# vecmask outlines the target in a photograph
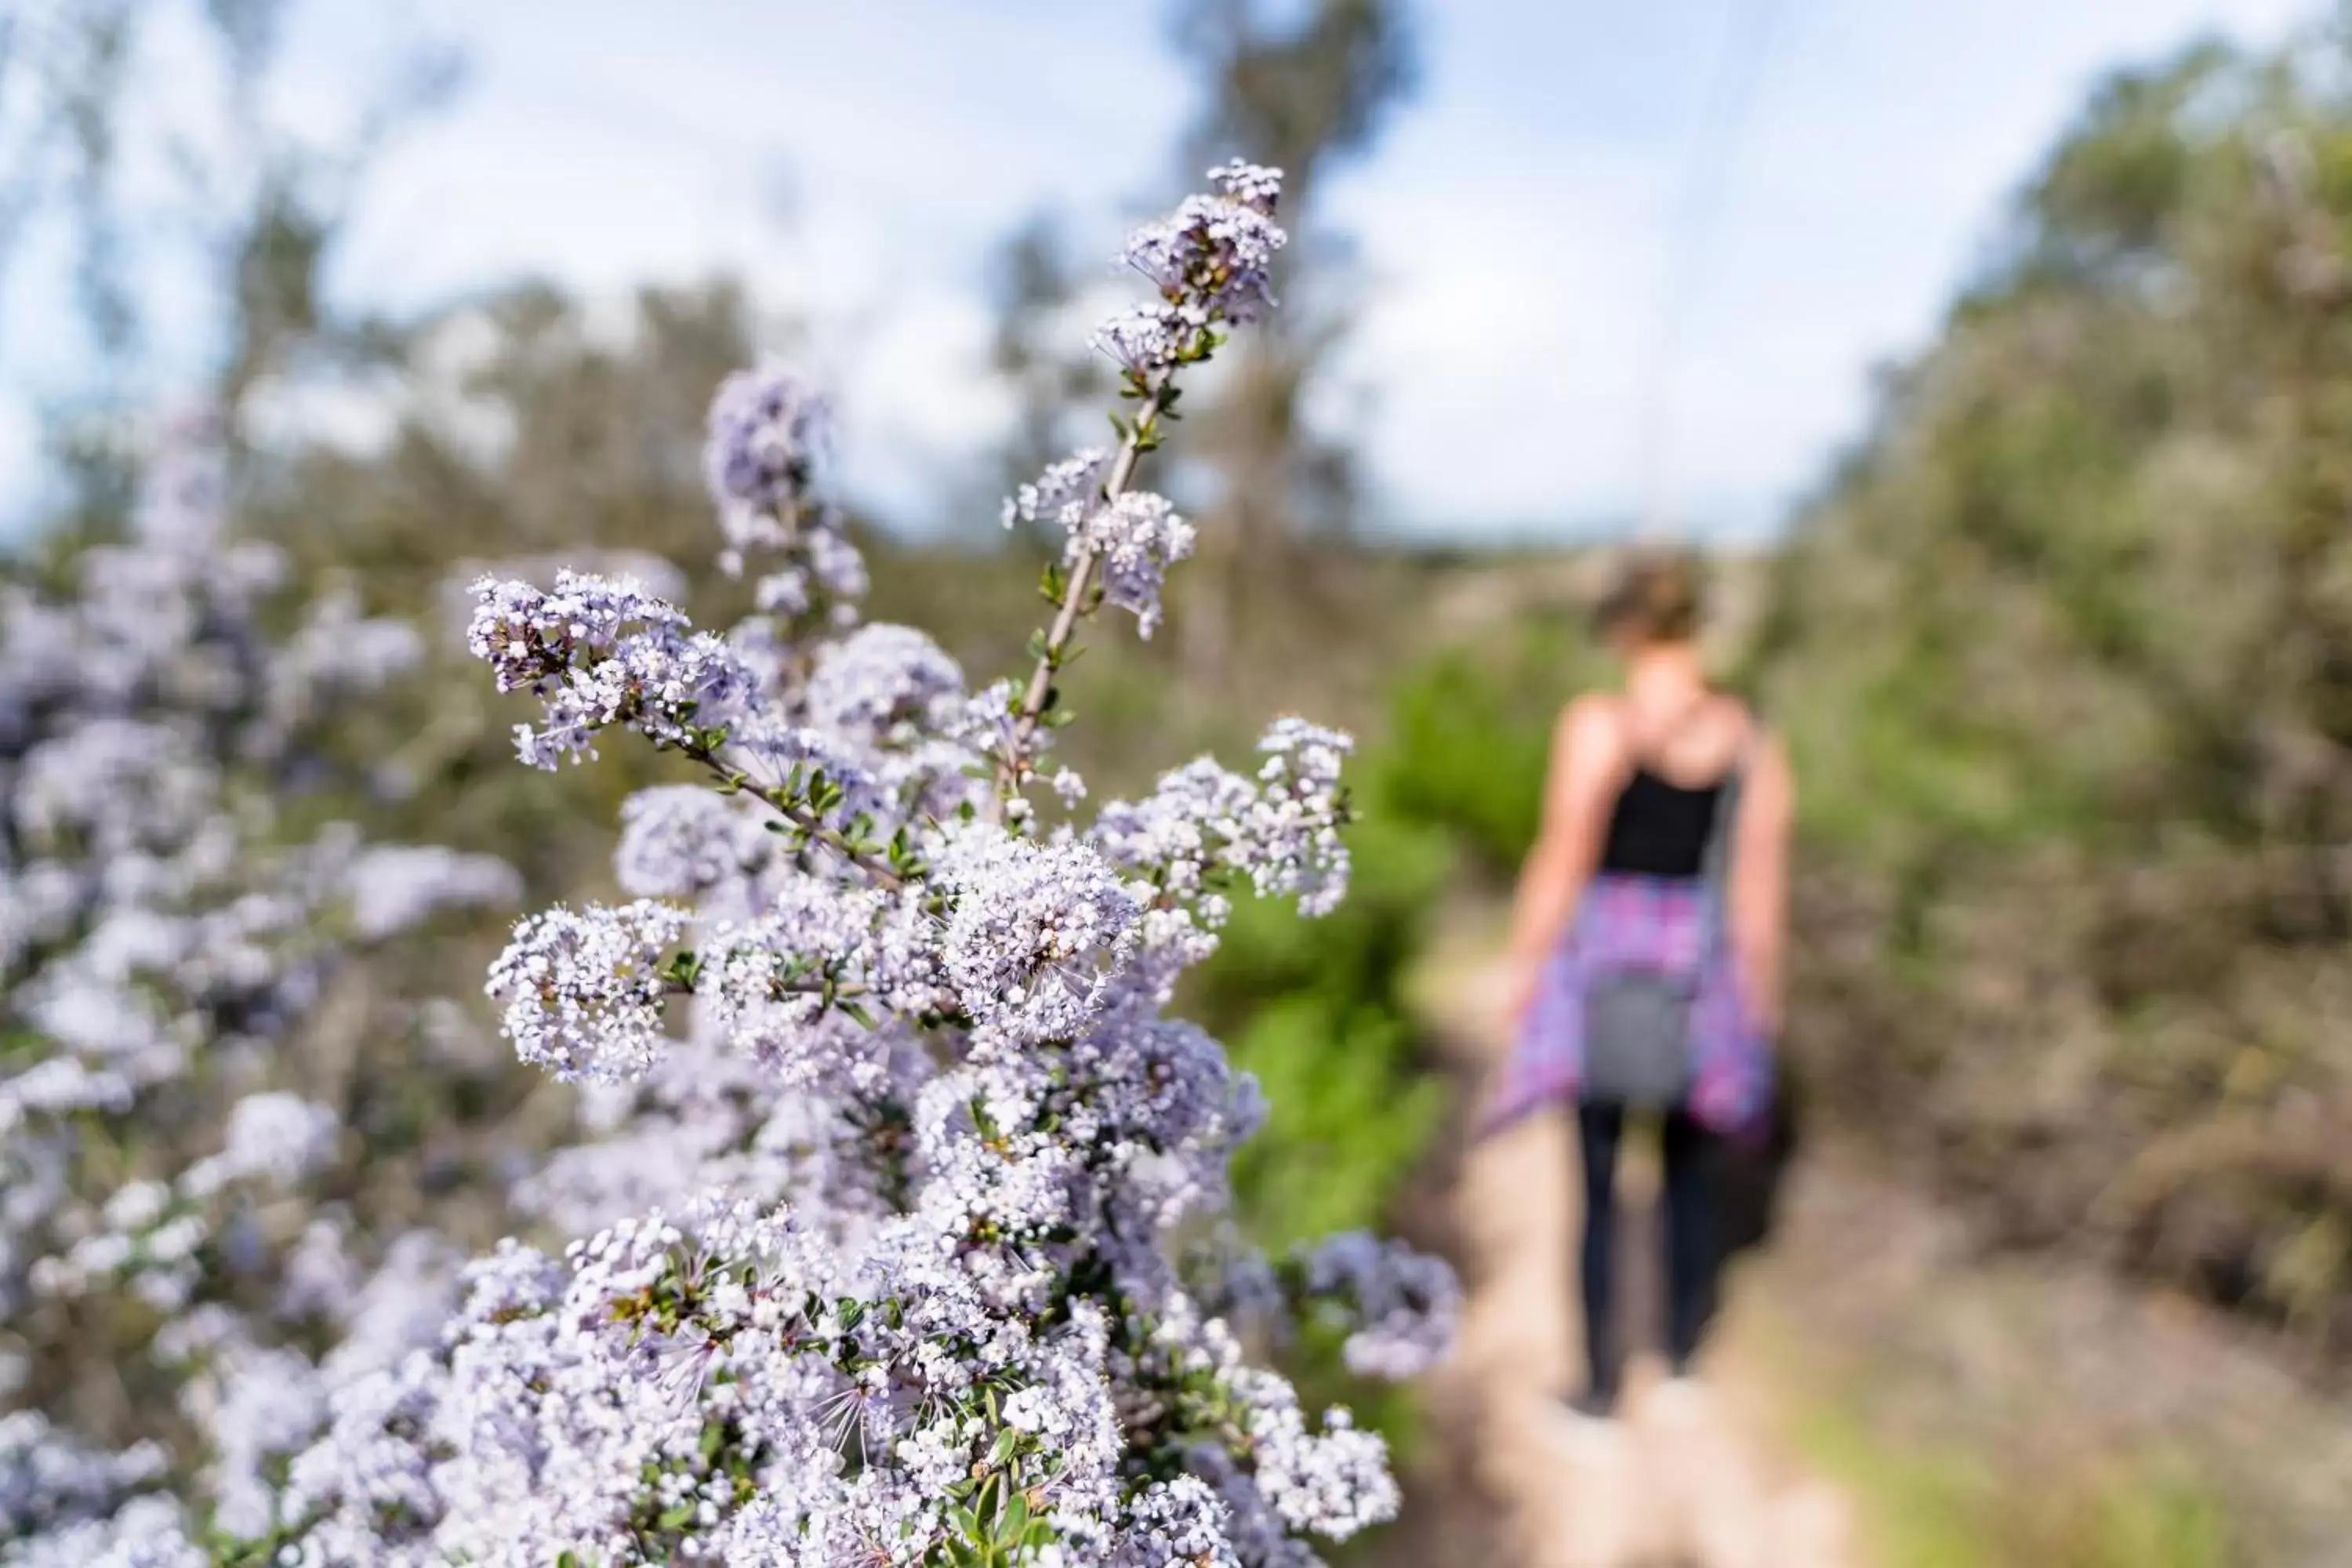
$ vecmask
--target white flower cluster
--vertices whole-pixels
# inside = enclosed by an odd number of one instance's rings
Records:
[[[1008,1031],[1024,1043],[1069,1040],[1084,1034],[1101,1010],[1132,943],[1140,901],[1097,853],[1076,841],[1043,845],[976,824],[950,834],[940,856],[940,883],[953,904],[940,942],[943,963],[966,1014],[975,1024]]]
[[[473,585],[478,606],[467,634],[469,649],[493,665],[499,690],[529,689],[544,700],[545,723],[515,727],[518,753],[526,763],[544,769],[594,754],[593,738],[604,728],[622,724],[670,746],[697,743],[712,721],[723,721],[751,683],[751,671],[723,639],[689,629],[682,614],[631,580],[611,579],[559,572],[552,592],[486,575]]]
[[[1002,520],[1007,529],[1020,522],[1042,522],[1058,526],[1074,537],[1084,532],[1088,518],[1103,502],[1103,484],[1111,468],[1112,454],[1099,447],[1087,447],[1049,465],[1034,482],[1020,486],[1003,506]]]
[[[1064,565],[1073,566],[1083,553],[1097,561],[1106,598],[1137,616],[1139,635],[1149,638],[1161,619],[1160,595],[1167,567],[1191,556],[1196,532],[1166,499],[1148,491],[1128,489],[1113,500],[1105,500],[1102,487],[1110,464],[1109,455],[1093,447],[1049,466],[1034,483],[1024,485],[1004,505],[1003,521],[1007,528],[1020,522],[1056,524],[1067,531]]]
[[[1131,236],[1118,259],[1154,282],[1171,312],[1164,319],[1176,332],[1217,321],[1248,324],[1274,309],[1270,272],[1287,236],[1272,219],[1282,183],[1279,172],[1236,161],[1209,172],[1218,193],[1188,197],[1169,218],[1145,226]],[[1133,317],[1126,317],[1113,328],[1131,333]]]
[[[593,906],[578,912],[558,906],[521,921],[510,944],[491,969],[487,989],[505,1003],[503,1027],[521,1059],[551,1068],[559,1078],[624,1081],[641,1076],[658,1060],[667,1042],[663,1029],[668,954],[689,921],[686,910],[642,899],[621,908]]]
[[[1307,914],[1328,913],[1344,896],[1349,859],[1339,832],[1349,809],[1339,773],[1353,742],[1347,735],[1292,717],[1276,721],[1259,743],[1264,761],[1255,780],[1245,778],[1204,757],[1163,776],[1153,795],[1138,803],[1114,803],[1103,808],[1091,837],[1108,859],[1153,882],[1162,903],[1193,910],[1212,929],[1222,924],[1225,904],[1220,889],[1244,879],[1259,896],[1294,897]]]
[[[386,939],[446,907],[513,902],[519,883],[502,862],[439,849],[367,846],[345,825],[299,841],[280,832],[271,807],[282,783],[318,776],[317,721],[343,694],[372,689],[410,665],[418,645],[408,627],[364,616],[347,596],[315,602],[282,642],[264,630],[284,565],[275,550],[228,534],[215,422],[202,416],[173,422],[149,467],[129,541],[80,552],[71,595],[0,589],[0,1402],[28,1398],[92,1353],[91,1321],[157,1324],[125,1347],[153,1360],[132,1386],[174,1373],[183,1412],[206,1436],[204,1454],[105,1453],[83,1447],[32,1407],[0,1412],[0,1552],[9,1563],[196,1561],[174,1499],[145,1493],[169,1472],[205,1468],[226,1510],[233,1472],[254,1476],[309,1441],[317,1426],[285,1422],[279,1394],[304,1407],[325,1373],[280,1345],[305,1324],[340,1322],[373,1288],[356,1260],[325,1271],[314,1243],[299,1309],[256,1309],[298,1272],[279,1227],[303,1212],[293,1190],[336,1153],[343,1114],[284,1089],[278,1055],[353,945]],[[232,1363],[257,1370],[236,1401],[213,1400],[202,1385]]]
[[[440,846],[383,846],[367,848],[354,858],[344,877],[354,931],[365,941],[383,941],[419,924],[437,910],[453,903],[489,908],[512,906],[521,896],[521,880],[510,867],[492,858],[460,853]]]

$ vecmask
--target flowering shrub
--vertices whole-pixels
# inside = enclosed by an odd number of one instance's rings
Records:
[[[418,649],[405,627],[361,617],[348,597],[320,600],[282,643],[266,635],[262,617],[282,574],[277,552],[223,534],[220,458],[206,419],[176,421],[150,468],[131,539],[77,556],[78,594],[61,599],[11,586],[0,605],[0,1393],[47,1401],[102,1367],[126,1389],[175,1391],[184,1418],[212,1431],[202,1458],[215,1519],[226,1530],[265,1529],[273,1510],[261,1477],[316,1430],[323,1383],[294,1342],[324,1332],[342,1338],[347,1369],[432,1249],[397,1246],[390,1274],[364,1283],[336,1214],[287,1200],[295,1184],[333,1158],[343,1135],[338,1110],[283,1089],[283,1048],[344,956],[453,903],[512,903],[520,889],[502,863],[432,847],[369,847],[346,825],[291,841],[278,830],[274,803],[317,774],[319,723],[336,702],[404,669]],[[196,1461],[148,1444],[119,1455],[70,1441],[47,1413],[0,1414],[0,1541],[11,1560],[85,1562],[110,1533],[177,1520],[165,1500],[138,1503],[120,1526],[99,1522],[123,1498]],[[106,1357],[127,1348],[151,1365],[106,1369]]]
[[[469,640],[504,689],[532,693],[542,711],[516,734],[524,762],[551,768],[624,734],[681,756],[705,781],[645,791],[625,807],[616,867],[630,904],[549,910],[521,921],[488,982],[519,1053],[583,1086],[598,1135],[553,1159],[520,1194],[552,1223],[591,1235],[554,1255],[510,1242],[474,1266],[440,1341],[344,1388],[329,1434],[291,1463],[272,1539],[285,1563],[1311,1563],[1307,1537],[1343,1538],[1395,1509],[1383,1446],[1338,1410],[1310,1416],[1283,1378],[1245,1360],[1236,1323],[1276,1325],[1296,1301],[1358,1327],[1357,1365],[1391,1376],[1415,1372],[1448,1338],[1454,1294],[1442,1268],[1358,1237],[1272,1268],[1240,1246],[1223,1219],[1227,1161],[1261,1116],[1255,1088],[1202,1031],[1164,1013],[1181,973],[1213,952],[1234,886],[1327,909],[1345,884],[1343,736],[1291,720],[1268,731],[1255,777],[1199,761],[1083,826],[1046,827],[1031,797],[1041,784],[1074,806],[1084,781],[1048,763],[1078,624],[1108,601],[1152,625],[1162,574],[1189,547],[1190,529],[1134,480],[1175,415],[1179,376],[1267,307],[1276,175],[1238,163],[1126,249],[1160,300],[1105,330],[1129,401],[1116,452],[1080,454],[1020,493],[1008,514],[1060,521],[1069,543],[1042,585],[1054,612],[1025,677],[971,690],[954,662],[919,631],[860,623],[864,568],[822,497],[824,405],[781,368],[732,378],[718,395],[707,461],[732,570],[761,569],[755,616],[719,637],[630,582],[561,574],[549,590],[485,578]]]
[[[1008,514],[1058,521],[1068,543],[1041,585],[1053,611],[1025,676],[971,690],[954,661],[917,630],[862,623],[865,566],[822,494],[827,409],[798,378],[772,366],[730,378],[714,402],[706,466],[731,574],[757,571],[754,616],[719,637],[635,582],[559,572],[549,587],[483,578],[467,638],[502,688],[538,699],[516,742],[526,764],[551,769],[629,738],[678,756],[702,781],[645,790],[624,807],[615,871],[630,903],[548,910],[520,921],[488,984],[519,1055],[582,1087],[588,1134],[520,1184],[517,1203],[576,1240],[554,1253],[512,1241],[465,1268],[449,1306],[436,1310],[423,1243],[346,1301],[349,1333],[313,1376],[251,1356],[194,1414],[218,1459],[178,1503],[156,1492],[103,1510],[158,1474],[155,1456],[68,1454],[45,1428],[0,1428],[0,1500],[47,1531],[16,1561],[289,1563],[1299,1564],[1396,1508],[1383,1444],[1339,1410],[1310,1415],[1284,1378],[1247,1360],[1244,1337],[1278,1342],[1302,1310],[1368,1373],[1410,1376],[1449,1339],[1454,1286],[1441,1266],[1356,1236],[1270,1264],[1242,1245],[1226,1215],[1228,1161],[1262,1116],[1255,1086],[1201,1029],[1165,1014],[1179,976],[1213,952],[1235,888],[1327,910],[1345,888],[1343,736],[1290,719],[1268,731],[1254,776],[1203,760],[1168,774],[1150,796],[1050,829],[1032,799],[1042,785],[1075,811],[1086,784],[1049,761],[1079,624],[1109,602],[1150,629],[1191,529],[1135,478],[1176,415],[1177,378],[1268,307],[1276,175],[1239,163],[1126,250],[1159,299],[1104,331],[1129,398],[1115,452],[1079,454],[1021,491]],[[297,1169],[332,1127],[272,1101],[216,1167],[225,1181]]]

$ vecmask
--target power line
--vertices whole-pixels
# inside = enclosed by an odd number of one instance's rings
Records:
[[[1666,268],[1651,342],[1641,379],[1640,474],[1643,509],[1637,529],[1641,536],[1654,540],[1670,531],[1675,374],[1684,327],[1727,194],[1742,129],[1752,106],[1784,6],[1783,0],[1731,0],[1726,45],[1703,110],[1689,176],[1675,219],[1668,232]]]

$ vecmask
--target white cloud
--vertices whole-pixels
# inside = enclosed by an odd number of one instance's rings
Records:
[[[844,408],[843,479],[851,495],[877,515],[903,519],[919,526],[937,519],[943,499],[955,496],[977,452],[1002,433],[1009,412],[984,373],[991,321],[978,300],[965,294],[940,291],[905,302],[881,321],[840,381],[839,400]],[[961,519],[968,526],[993,520]]]
[[[1922,343],[1997,224],[2002,205],[2108,68],[2165,53],[2217,26],[2265,41],[2313,14],[2307,0],[1990,0],[1888,6],[1880,0],[1785,0],[1674,332],[1662,330],[1674,217],[1685,197],[1715,46],[1758,0],[1674,0],[1633,14],[1495,3],[1446,6],[1427,101],[1406,116],[1383,154],[1341,186],[1341,207],[1392,287],[1362,335],[1357,369],[1382,393],[1370,458],[1397,522],[1444,534],[1625,519],[1644,504],[1646,430],[1660,421],[1670,434],[1660,487],[1673,517],[1691,529],[1752,535],[1773,525],[1863,424],[1869,370]],[[1675,341],[1662,412],[1650,395],[1657,341]]]
[[[1647,325],[1638,312],[1611,306],[1642,294],[1654,247],[1643,210],[1647,198],[1634,169],[1601,170],[1596,163],[1573,200],[1538,171],[1476,172],[1456,187],[1402,186],[1380,201],[1352,204],[1377,290],[1352,348],[1349,373],[1376,390],[1366,458],[1390,492],[1384,511],[1412,523],[1463,518],[1508,524],[1562,519],[1564,504],[1590,515],[1625,508],[1633,429],[1624,388],[1636,371]]]
[[[1033,210],[1050,205],[1093,214],[1106,258],[1117,243],[1115,207],[1127,193],[1156,183],[1185,94],[1140,8],[1124,22],[1074,27],[1046,7],[967,8],[882,0],[856,7],[681,5],[659,13],[619,3],[567,7],[549,46],[550,6],[517,5],[444,15],[473,44],[478,78],[465,101],[392,162],[347,252],[338,284],[351,295],[422,304],[501,275],[535,271],[610,298],[642,281],[736,272],[809,333],[808,351],[843,410],[844,480],[860,502],[916,527],[933,524],[1006,416],[983,377],[989,321],[981,284],[991,248]]]

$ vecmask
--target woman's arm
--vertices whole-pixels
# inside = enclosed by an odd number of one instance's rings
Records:
[[[1517,888],[1510,952],[1516,977],[1515,1010],[1522,1010],[1532,993],[1536,974],[1570,919],[1598,859],[1608,811],[1625,763],[1623,739],[1609,698],[1588,696],[1575,700],[1563,711],[1555,729],[1539,834],[1523,868]]]
[[[1787,909],[1790,853],[1795,803],[1793,774],[1784,747],[1775,735],[1759,733],[1749,752],[1736,833],[1729,890],[1729,917],[1734,952],[1743,986],[1760,1025],[1777,1034],[1782,1018],[1788,921]]]

